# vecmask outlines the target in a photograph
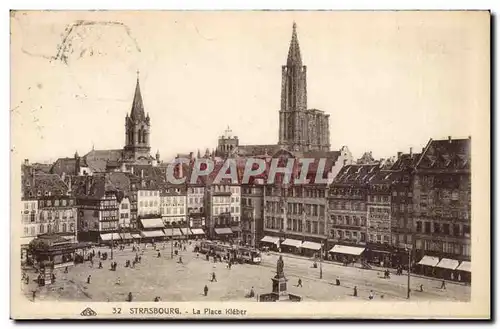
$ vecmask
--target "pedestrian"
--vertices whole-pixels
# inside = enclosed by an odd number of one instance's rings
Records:
[[[302,281],[300,277],[298,280],[297,288],[298,287],[302,287]]]
[[[199,258],[199,253],[197,251],[196,257]]]
[[[68,266],[66,266],[64,272],[64,273],[68,273]]]
[[[353,296],[356,297],[358,296],[357,286],[354,286]]]
[[[450,276],[451,276],[451,280],[453,281],[454,279],[454,273],[452,272]]]
[[[32,296],[33,302],[35,302],[36,292],[36,290],[33,290],[32,292]]]
[[[446,283],[444,279],[443,278],[442,283],[440,289],[442,289],[446,290]]]
[[[423,292],[423,284],[420,284],[420,292]]]
[[[179,257],[179,261],[177,261],[181,264],[183,264],[183,262],[182,257]]]
[[[339,286],[340,286],[340,281],[338,277],[336,279],[336,285]]]
[[[212,277],[211,282],[215,282],[213,281],[217,282],[216,276],[215,272],[212,272]]]
[[[132,294],[130,291],[128,294],[128,299],[127,300],[128,302],[132,302],[133,298]]]
[[[160,252],[158,250],[157,258],[160,258],[161,256]]]
[[[87,284],[90,284],[91,282],[91,276],[90,274],[87,278]]]
[[[160,301],[160,297],[158,295],[156,298],[155,296],[154,302],[159,302]]]
[[[374,294],[372,289],[369,294],[369,300],[372,300],[374,298]]]
[[[116,282],[115,283],[116,285],[120,285],[121,284],[120,277],[118,277]]]
[[[99,265],[99,269],[102,269],[103,268],[102,263],[100,260]]]
[[[208,287],[206,284],[204,287],[204,296],[207,296],[208,292]]]

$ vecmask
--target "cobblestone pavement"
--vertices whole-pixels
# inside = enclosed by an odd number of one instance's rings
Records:
[[[132,261],[136,255],[128,246],[125,251],[114,250],[114,260],[119,264],[116,271],[110,271],[111,260],[102,261],[104,269],[98,269],[99,261],[95,261],[92,268],[89,262],[70,267],[69,273],[64,273],[64,268],[56,269],[56,284],[39,288],[33,281],[28,285],[21,283],[25,296],[32,300],[32,290],[36,290],[36,300],[111,301],[125,301],[130,291],[134,301],[153,301],[157,295],[164,301],[257,301],[245,298],[246,293],[253,287],[257,295],[270,292],[271,288],[271,277],[275,274],[277,254],[262,254],[263,261],[260,265],[242,264],[235,265],[229,270],[224,263],[207,262],[201,253],[198,259],[192,250],[194,245],[188,246],[188,251],[182,251],[178,254],[183,257],[183,264],[177,263],[178,257],[170,258],[170,244],[158,246],[161,255],[159,259],[150,244],[142,256],[142,261],[133,268],[124,268],[126,260]],[[367,300],[370,290],[374,292],[376,300],[406,300],[407,277],[391,275],[391,279],[383,279],[380,272],[323,263],[323,279],[319,278],[319,268],[312,268],[311,260],[284,256],[285,274],[288,279],[288,290],[292,293],[302,296],[305,301]],[[446,290],[439,289],[440,282],[429,279],[411,277],[412,300],[468,301],[470,297],[470,286],[449,283]],[[210,282],[210,274],[216,272],[217,282]],[[209,288],[208,297],[203,296],[203,289],[206,284]],[[354,285],[358,287],[358,297],[352,297]],[[340,286],[332,285],[337,276],[341,282]],[[27,272],[32,280],[37,276],[34,272]],[[303,287],[295,286],[301,277]],[[417,291],[421,283],[424,287],[424,292]],[[91,283],[87,284],[87,276],[91,274]],[[109,256],[109,248],[101,248],[107,251]]]

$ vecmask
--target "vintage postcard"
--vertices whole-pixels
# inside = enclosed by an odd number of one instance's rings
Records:
[[[490,315],[490,12],[484,11],[10,11],[11,44],[11,317],[15,319],[285,319],[396,318],[487,319]]]

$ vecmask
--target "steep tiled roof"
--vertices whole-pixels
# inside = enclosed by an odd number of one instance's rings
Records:
[[[411,169],[415,167],[421,155],[422,154],[416,153],[418,154],[411,154],[413,155],[407,154],[402,154],[391,167],[390,170],[402,170]]]
[[[76,167],[77,161],[75,158],[60,158],[56,160],[56,161],[53,165],[50,171],[50,173],[55,174],[62,176],[63,172],[66,175],[75,175],[76,171]]]
[[[85,162],[88,166],[93,172],[105,172],[108,161],[120,161],[122,158],[122,149],[113,149],[111,150],[93,150],[86,154],[83,158]]]
[[[471,154],[470,155],[471,139],[458,139],[436,140],[431,139],[428,144],[416,165],[417,169],[426,169],[442,171],[470,170]]]
[[[333,182],[333,184],[354,184],[358,185],[365,184],[369,183],[380,170],[380,166],[378,164],[366,165],[357,164],[353,165],[348,165],[343,167],[339,172]]]
[[[34,163],[33,163],[31,166],[34,170],[34,171],[38,171],[42,173],[50,173],[51,167],[52,169],[53,164]]]
[[[37,172],[31,172],[30,166],[23,166],[22,171],[22,190],[24,198],[31,198],[39,196],[66,196],[68,191],[68,187],[61,179],[57,174],[48,174]]]

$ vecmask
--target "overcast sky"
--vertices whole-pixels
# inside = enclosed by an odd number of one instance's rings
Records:
[[[409,13],[399,12],[376,13],[364,12],[153,12],[18,12],[11,20],[11,75],[12,143],[17,156],[35,161],[54,160],[59,157],[72,156],[76,150],[81,156],[92,149],[123,148],[125,115],[130,111],[136,82],[136,71],[140,70],[141,89],[145,108],[152,120],[151,137],[152,155],[159,149],[164,161],[176,154],[216,147],[218,137],[229,125],[242,144],[277,144],[281,80],[281,66],[285,64],[292,30],[292,22],[296,21],[303,62],[308,68],[308,107],[320,109],[330,114],[330,131],[332,150],[347,145],[356,159],[365,151],[371,150],[376,158],[392,156],[399,151],[420,150],[430,138],[465,137],[471,135],[474,112],[484,109],[484,87],[489,77],[484,64],[489,61],[488,23],[483,14],[462,12]]]

